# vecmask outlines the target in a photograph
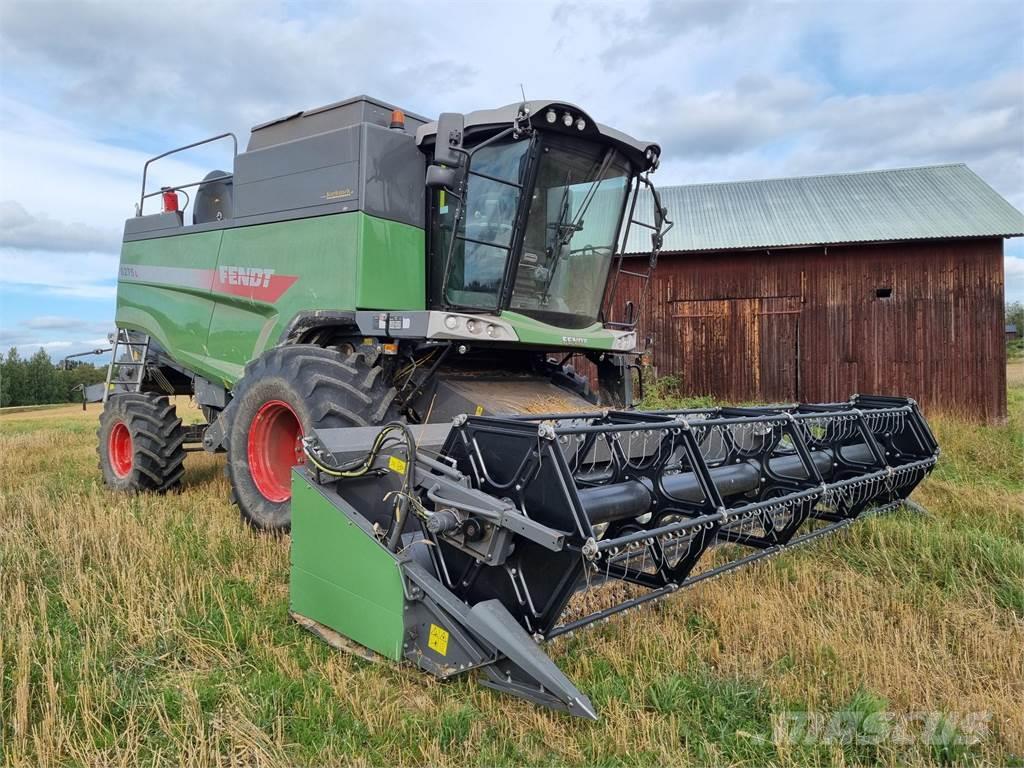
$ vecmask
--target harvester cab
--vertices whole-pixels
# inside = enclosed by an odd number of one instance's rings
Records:
[[[444,678],[477,669],[488,686],[584,717],[597,717],[594,707],[541,650],[539,644],[729,571],[841,530],[863,516],[900,507],[934,465],[939,451],[919,409],[909,398],[857,397],[843,403],[649,412],[632,410],[638,317],[670,220],[649,177],[660,163],[660,148],[600,124],[579,107],[559,101],[535,101],[429,120],[361,96],[256,126],[243,153],[230,133],[174,150],[147,161],[136,215],[126,222],[118,284],[117,327],[98,434],[101,467],[108,486],[123,491],[165,491],[180,485],[187,450],[224,451],[233,498],[245,520],[259,530],[291,531],[291,610],[299,622],[340,645],[347,640]],[[152,162],[215,140],[235,146],[232,171],[211,171],[197,181],[146,191]],[[207,423],[184,427],[168,395],[191,395],[202,409]],[[589,613],[574,596],[612,583],[626,586]],[[625,257],[634,226],[650,231],[649,257]],[[594,364],[591,376],[582,376],[568,363],[574,355]],[[146,214],[145,203],[157,196],[164,210]]]
[[[607,288],[614,257],[623,253],[618,244],[636,222],[632,214],[641,187],[652,187],[646,174],[658,167],[660,148],[655,144],[639,142],[601,125],[577,107],[561,103],[529,102],[467,115],[448,113],[417,131],[417,143],[433,150],[433,161],[427,172],[427,185],[432,190],[429,203],[430,304],[442,310],[502,313],[516,322],[520,317],[572,332],[602,323],[631,329],[636,318],[626,317]],[[655,259],[667,224],[659,202],[651,250]],[[631,352],[636,339],[627,333],[616,339],[619,348]],[[628,205],[630,212],[624,233],[621,229]],[[571,341],[572,333],[565,333],[562,341]]]

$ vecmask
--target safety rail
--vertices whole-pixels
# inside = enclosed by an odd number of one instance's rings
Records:
[[[136,213],[137,217],[143,215],[144,204],[146,199],[160,195],[167,191],[178,191],[198,186],[205,183],[232,179],[234,174],[228,174],[210,179],[204,179],[190,183],[166,187],[154,192],[146,193],[146,186],[149,166],[154,162],[174,154],[217,141],[228,138],[232,139],[233,149],[233,160],[238,156],[238,141],[234,133],[228,132],[182,146],[160,154],[149,159],[144,164],[140,197]]]

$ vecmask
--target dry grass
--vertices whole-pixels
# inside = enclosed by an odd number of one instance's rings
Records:
[[[1010,388],[1019,388],[1024,387],[1024,359],[1019,358],[1009,362],[1007,366],[1007,383]]]
[[[180,763],[185,765],[390,764],[801,764],[922,763],[945,758],[1006,764],[1024,753],[1024,449],[1021,438],[1024,392],[1013,390],[1009,426],[983,429],[943,419],[934,425],[945,452],[942,466],[915,497],[934,513],[924,518],[908,513],[862,523],[846,534],[694,590],[551,646],[548,651],[602,710],[600,723],[580,722],[489,691],[468,679],[442,685],[405,666],[370,664],[336,652],[292,624],[287,615],[287,542],[250,534],[229,505],[219,457],[191,455],[183,493],[167,496],[113,497],[99,483],[94,450],[95,409],[84,415],[76,407],[0,416],[0,740],[6,765]],[[893,745],[776,746],[771,740],[772,712],[808,710],[992,712],[991,732],[979,746],[949,750]]]

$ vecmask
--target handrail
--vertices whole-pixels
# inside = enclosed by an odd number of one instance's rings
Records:
[[[238,143],[237,138],[233,132],[227,132],[212,137],[191,143],[165,152],[149,159],[144,164],[141,189],[137,215],[141,216],[145,199],[161,193],[159,192],[145,193],[148,170],[148,167],[155,161],[186,150],[226,138],[231,138],[233,145],[233,160],[238,154]],[[204,182],[201,181],[169,188],[175,190],[199,185]],[[217,181],[233,177],[232,173],[209,181]]]

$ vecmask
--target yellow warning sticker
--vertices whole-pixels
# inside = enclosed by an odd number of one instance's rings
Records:
[[[483,415],[484,409],[482,405],[477,405],[475,411],[475,416],[479,416]]]
[[[443,656],[446,656],[449,637],[449,632],[434,624],[430,624],[428,647]]]
[[[406,470],[406,462],[400,458],[395,456],[390,456],[389,458],[388,465],[389,469],[397,473],[404,474]]]

